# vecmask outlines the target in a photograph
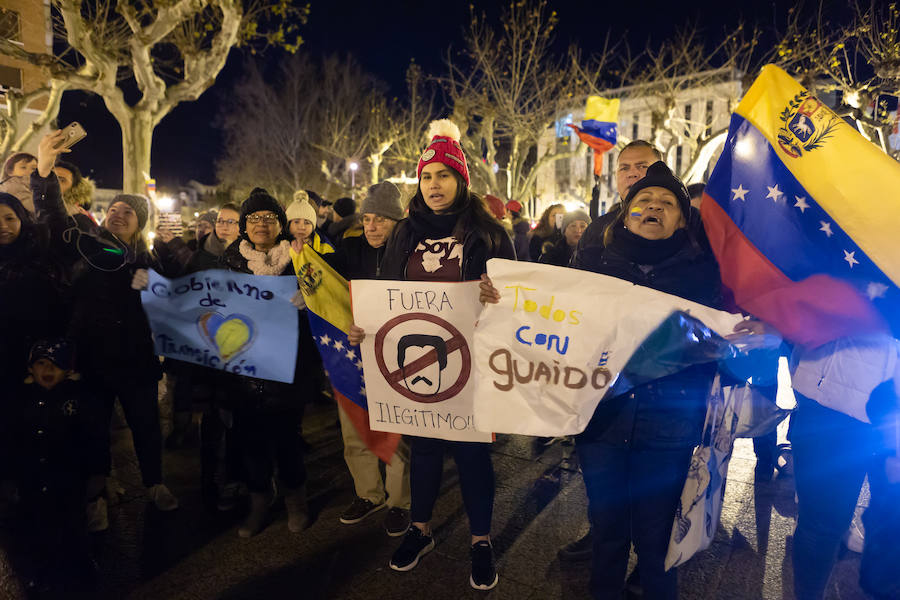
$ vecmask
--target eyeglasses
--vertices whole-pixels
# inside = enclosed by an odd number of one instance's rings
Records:
[[[217,219],[216,224],[219,225],[224,225],[233,226],[238,224],[238,221],[233,219]],[[249,221],[249,216],[248,219]]]
[[[250,223],[256,224],[260,222],[263,222],[267,224],[274,224],[279,221],[278,216],[274,214],[268,214],[264,215],[249,215],[246,220]]]

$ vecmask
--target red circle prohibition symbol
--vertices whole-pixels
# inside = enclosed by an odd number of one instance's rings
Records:
[[[459,393],[467,383],[471,369],[471,355],[464,336],[452,325],[443,319],[427,313],[409,313],[392,318],[383,325],[376,334],[375,343],[375,356],[380,372],[392,389],[410,400],[421,403],[437,403],[448,399]],[[460,351],[462,364],[459,376],[452,386],[431,396],[422,396],[410,391],[403,383],[403,379],[428,367],[438,361],[437,349],[432,349],[409,364],[392,372],[388,369],[384,359],[384,342],[387,334],[397,326],[410,320],[423,320],[437,325],[443,328],[451,334],[451,338],[446,341],[448,355],[455,351]]]

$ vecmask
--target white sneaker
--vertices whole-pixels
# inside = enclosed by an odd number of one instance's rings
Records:
[[[854,520],[850,527],[844,536],[844,543],[850,551],[861,554],[863,552],[864,544],[864,533],[861,529],[858,523]]]
[[[157,484],[148,488],[148,495],[155,505],[158,510],[163,511],[171,511],[177,509],[179,505],[178,500],[164,484]]]
[[[88,503],[86,508],[87,522],[87,529],[89,533],[98,532],[107,530],[109,528],[107,502],[103,497],[99,497],[95,500]]]

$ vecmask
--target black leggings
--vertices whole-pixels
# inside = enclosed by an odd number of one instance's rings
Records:
[[[458,468],[461,492],[470,524],[471,534],[478,536],[490,534],[494,494],[494,476],[489,443],[448,441],[430,438],[410,437],[410,448],[411,521],[416,522],[430,522],[433,508],[439,495],[445,450],[451,451]]]
[[[148,487],[162,482],[162,439],[159,419],[158,386],[156,381],[140,383],[124,383],[113,387],[94,379],[86,379],[88,387],[100,403],[103,412],[104,424],[102,430],[107,438],[105,445],[107,474],[111,467],[111,454],[109,434],[109,423],[113,413],[115,400],[118,399],[123,409],[126,421],[131,431],[144,485]]]

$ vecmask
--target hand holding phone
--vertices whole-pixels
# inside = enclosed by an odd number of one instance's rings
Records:
[[[61,130],[62,136],[61,141],[57,143],[56,148],[58,150],[68,149],[69,148],[79,141],[85,138],[87,134],[83,127],[77,122],[72,122]]]
[[[555,228],[560,231],[562,231],[562,228],[565,217],[565,214],[561,213],[559,213],[555,215]]]

